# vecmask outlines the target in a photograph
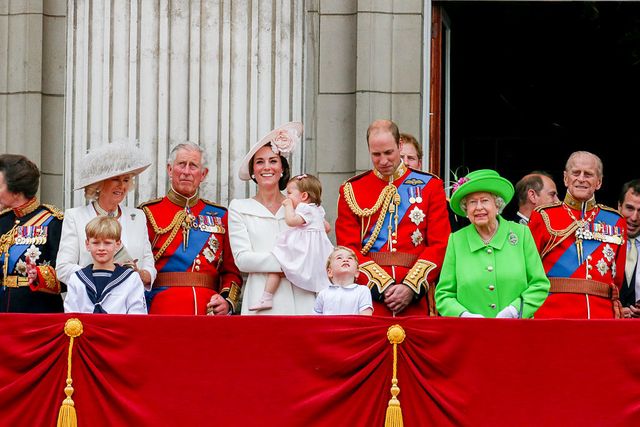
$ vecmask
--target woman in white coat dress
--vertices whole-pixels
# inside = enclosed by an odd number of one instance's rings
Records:
[[[141,210],[121,205],[133,182],[133,178],[149,166],[150,162],[143,160],[143,153],[131,143],[107,143],[93,150],[85,156],[76,190],[84,187],[85,197],[89,202],[87,205],[66,210],[62,226],[61,241],[56,262],[56,272],[60,281],[64,283],[78,270],[93,262],[91,256],[85,247],[85,226],[92,219],[99,215],[108,215],[116,217],[122,226],[121,240],[122,248],[116,255],[115,260],[118,264],[129,265],[138,272],[145,286],[150,286],[157,274],[148,236],[146,217]]]
[[[271,252],[275,245],[277,236],[287,228],[282,201],[286,198],[281,192],[285,188],[290,176],[289,164],[286,158],[302,135],[303,125],[298,122],[292,122],[275,129],[256,143],[243,159],[239,172],[239,178],[245,181],[252,180],[257,184],[257,194],[252,198],[232,200],[229,206],[229,221],[230,243],[236,264],[243,273],[249,273],[243,289],[241,314],[270,314],[279,315],[312,314],[315,300],[315,293],[294,286],[283,276],[273,299],[273,308],[256,312],[249,311],[249,307],[256,304],[262,296],[268,273],[281,271],[280,264]]]

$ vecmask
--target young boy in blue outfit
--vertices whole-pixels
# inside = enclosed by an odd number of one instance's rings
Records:
[[[89,222],[85,228],[87,238],[85,244],[93,259],[93,263],[73,274],[67,284],[67,293],[64,303],[64,312],[97,313],[124,314],[147,314],[147,309],[144,294],[143,284],[138,273],[131,269],[114,263],[114,257],[121,248],[121,225],[115,218],[106,216],[98,216]]]

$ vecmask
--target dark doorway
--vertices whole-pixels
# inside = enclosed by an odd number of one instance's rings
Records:
[[[617,207],[618,190],[625,181],[640,176],[640,2],[441,2],[451,21],[451,166],[468,169],[494,168],[514,183],[523,175],[534,169],[542,169],[553,173],[561,198],[565,192],[561,176],[569,153],[578,150],[592,151],[602,158],[604,165],[604,185],[596,195],[597,202]]]

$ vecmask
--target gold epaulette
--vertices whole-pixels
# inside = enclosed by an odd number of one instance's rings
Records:
[[[561,206],[562,204],[562,202],[558,201],[560,202],[554,202],[547,204],[539,205],[533,209],[539,212],[540,212],[545,209],[553,207]]]
[[[1,216],[11,211],[13,209],[11,208],[6,208],[0,211],[0,216]]]
[[[613,208],[602,204],[597,204],[597,205],[600,209],[614,213],[618,215],[618,216],[622,216],[619,210]]]
[[[41,204],[50,211],[54,217],[60,220],[63,220],[64,216],[63,212],[55,206],[54,205],[46,204]]]
[[[227,209],[227,208],[223,206],[206,199],[201,199],[203,198],[199,199],[204,203],[208,205],[216,207],[222,209],[226,211]]]
[[[163,200],[163,197],[159,197],[161,198],[152,199],[139,204],[137,208],[140,209],[141,209],[145,206],[146,206],[158,203]]]

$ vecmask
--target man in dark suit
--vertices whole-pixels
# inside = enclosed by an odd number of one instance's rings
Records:
[[[640,297],[640,284],[638,278],[638,254],[640,247],[640,179],[635,179],[624,184],[619,197],[618,205],[618,209],[622,215],[626,220],[628,232],[627,247],[627,255],[624,274],[624,279],[622,287],[620,291],[620,298],[623,308],[623,313],[624,317],[640,318],[640,308],[637,307],[636,302]],[[639,287],[637,291],[635,287]]]

